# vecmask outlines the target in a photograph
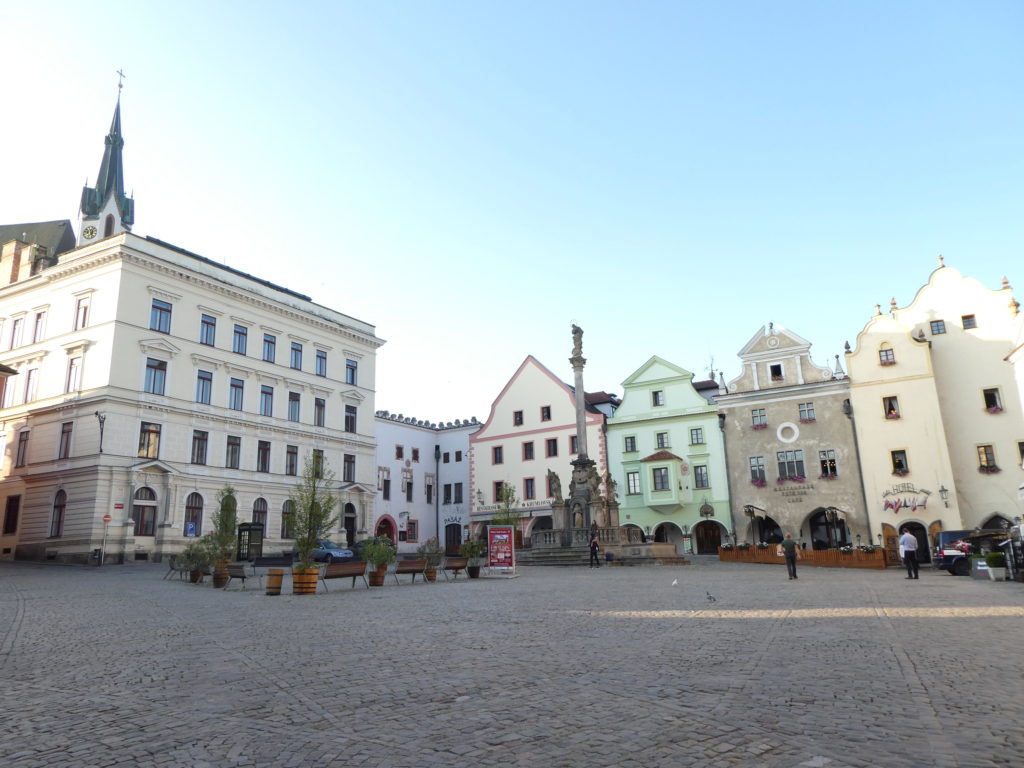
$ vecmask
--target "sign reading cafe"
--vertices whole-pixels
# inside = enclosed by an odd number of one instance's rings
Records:
[[[901,510],[913,512],[927,507],[928,498],[932,492],[928,490],[916,488],[913,483],[899,483],[883,493],[883,511],[891,511],[895,514],[899,514]]]

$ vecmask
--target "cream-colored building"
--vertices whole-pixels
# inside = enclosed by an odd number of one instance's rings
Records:
[[[292,548],[287,535],[288,498],[307,457],[319,457],[336,475],[342,520],[338,527],[365,536],[372,524],[376,465],[373,433],[375,354],[381,343],[371,325],[315,303],[311,298],[157,240],[129,232],[135,205],[122,195],[119,109],[112,125],[97,186],[84,192],[79,247],[40,262],[12,256],[32,252],[32,242],[4,248],[0,269],[0,344],[6,363],[18,371],[2,395],[0,503],[19,507],[15,557],[86,562],[106,542],[106,557],[121,560],[160,559],[208,530],[218,490],[229,484],[237,490],[240,520],[265,524],[265,552]]]
[[[891,543],[898,530],[907,524],[923,544],[931,545],[930,535],[939,530],[999,527],[1022,514],[1018,491],[1024,472],[1020,469],[1024,440],[1020,383],[1009,358],[1021,340],[1022,318],[1008,282],[995,291],[947,266],[940,264],[907,307],[898,307],[894,299],[887,314],[878,307],[846,357],[851,383],[851,400],[863,464],[864,486],[876,535]]]
[[[837,362],[835,369],[815,364],[810,355],[811,343],[785,328],[771,324],[760,329],[739,353],[743,368],[740,375],[724,385],[716,399],[723,417],[723,429],[730,481],[729,494],[737,541],[751,543],[780,541],[787,533],[808,547],[823,548],[870,542],[870,527],[862,492],[859,461],[852,424],[848,418],[849,382]]]

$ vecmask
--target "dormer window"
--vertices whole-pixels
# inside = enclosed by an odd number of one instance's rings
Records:
[[[977,328],[977,324],[975,315],[971,314],[962,316],[962,327],[966,330],[973,329]]]
[[[784,377],[783,374],[783,368],[782,364],[771,364],[769,367],[771,381],[782,381]]]
[[[894,350],[890,349],[879,349],[879,361],[881,366],[890,366],[895,364]]]

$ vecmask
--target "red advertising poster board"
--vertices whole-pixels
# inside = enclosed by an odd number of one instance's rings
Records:
[[[514,547],[514,528],[510,526],[488,526],[488,567],[494,569],[514,569],[515,564]]]

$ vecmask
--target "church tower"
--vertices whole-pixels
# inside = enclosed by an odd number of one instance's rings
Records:
[[[134,220],[134,200],[124,193],[122,149],[125,144],[121,133],[120,90],[109,132],[105,139],[105,148],[95,187],[83,187],[80,208],[80,225],[79,246],[125,231],[130,231]]]

